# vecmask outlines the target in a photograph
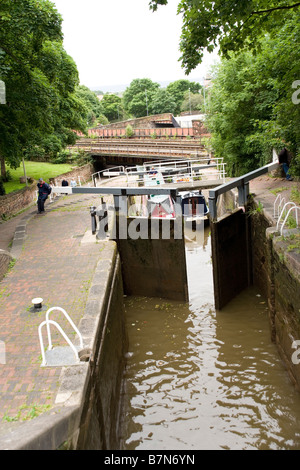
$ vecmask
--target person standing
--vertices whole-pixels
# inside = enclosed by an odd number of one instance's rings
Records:
[[[63,179],[61,184],[64,188],[65,187],[69,185],[67,180],[65,179]],[[66,196],[68,193],[65,193]]]
[[[51,187],[42,179],[44,178],[40,178],[38,184],[37,183],[38,191],[38,199],[37,203],[38,207],[38,213],[41,213],[45,211],[44,206],[46,200],[51,192]]]
[[[286,178],[288,181],[292,181],[294,179],[290,176],[289,169],[291,161],[291,155],[287,149],[288,148],[284,148],[279,154],[278,156],[279,164],[281,164],[283,170],[286,176]]]

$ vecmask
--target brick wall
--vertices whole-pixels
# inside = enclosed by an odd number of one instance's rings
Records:
[[[0,249],[0,281],[2,280],[8,269],[9,265],[9,264],[13,259],[9,252]]]
[[[13,215],[17,214],[17,213],[33,204],[35,200],[36,182],[31,184],[31,185],[20,190],[0,197],[0,218],[7,218]]]
[[[102,128],[109,129],[126,129],[127,125],[131,125],[133,129],[138,128],[153,128],[155,123],[158,122],[165,121],[169,123],[173,123],[174,121],[173,115],[170,113],[162,113],[164,114],[154,115],[133,119],[128,120],[109,124]],[[93,128],[91,131],[93,132]]]
[[[71,171],[64,174],[58,176],[54,178],[50,178],[50,183],[60,187],[62,179],[66,179],[69,183],[70,184],[71,179],[75,178],[73,179],[77,180],[79,176],[82,184],[86,183],[91,180],[92,175],[94,171],[93,165],[91,164],[87,164],[81,167],[75,168]]]
[[[287,237],[283,239],[265,215],[257,213],[251,216],[251,229],[253,276],[253,284],[259,288],[266,298],[268,302],[268,306],[270,325],[270,333],[272,341],[277,345],[280,355],[286,366],[292,381],[298,390],[300,390],[300,364],[294,363],[292,358],[294,352],[293,341],[300,341],[300,299],[299,295],[300,283],[300,255],[295,252],[289,252],[288,247],[290,242]]]

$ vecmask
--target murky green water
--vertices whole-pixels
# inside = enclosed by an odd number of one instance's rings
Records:
[[[292,385],[275,347],[270,340],[266,302],[254,288],[243,293],[221,312],[214,310],[210,238],[207,232],[203,243],[187,242],[186,247],[190,299],[188,304],[157,299],[126,298],[126,309],[129,338],[128,366],[126,373],[126,404],[125,427],[123,435],[124,450],[173,450],[235,449],[300,449],[300,395]]]

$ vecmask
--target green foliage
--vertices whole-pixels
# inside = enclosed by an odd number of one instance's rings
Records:
[[[198,96],[202,88],[200,84],[196,82],[192,82],[188,80],[181,79],[170,83],[167,87],[167,90],[171,95],[176,103],[175,113],[178,114],[183,110],[186,110],[186,103],[187,95],[192,94]]]
[[[125,131],[125,136],[128,138],[132,137],[134,135],[134,131],[131,125],[129,124],[128,124]]]
[[[260,51],[259,39],[267,33],[271,33],[278,30],[298,9],[300,2],[289,0],[249,0],[228,1],[218,0],[181,0],[178,5],[178,13],[182,14],[183,23],[180,44],[182,66],[188,75],[202,61],[204,50],[211,52],[219,46],[222,55],[227,56],[230,51],[238,52],[245,48],[251,48],[255,53]],[[155,11],[158,5],[166,5],[168,0],[150,0],[150,8]]]
[[[109,121],[106,116],[102,114],[102,115],[99,116],[98,120],[98,124],[105,125],[109,123]]]
[[[0,79],[4,81],[6,86],[6,99],[7,105],[0,105],[0,158],[5,160],[13,168],[17,168],[24,153],[30,156],[38,151],[43,155],[55,153],[66,145],[74,143],[76,137],[73,131],[78,130],[84,131],[86,126],[85,109],[82,103],[75,95],[75,88],[78,83],[78,73],[75,62],[64,50],[62,44],[61,17],[54,7],[53,3],[47,0],[2,0],[0,16]]]
[[[109,121],[122,120],[124,115],[124,111],[123,107],[122,100],[118,95],[112,94],[105,94],[101,102],[103,109],[103,113]]]
[[[203,96],[199,93],[194,93],[186,92],[183,101],[182,101],[180,110],[181,112],[188,111],[195,111],[204,112],[204,100]]]
[[[152,105],[153,97],[158,89],[160,88],[159,84],[154,82],[147,78],[142,79],[134,79],[126,89],[123,95],[123,103],[125,111],[130,115],[137,117],[142,117],[148,114],[152,114]]]
[[[300,175],[299,153],[300,145],[300,106],[293,103],[292,98],[292,84],[296,77],[300,76],[300,51],[298,46],[300,37],[299,13],[294,13],[293,17],[287,20],[283,27],[260,41],[260,52],[254,55],[251,51],[244,51],[237,54],[230,54],[230,59],[224,59],[215,71],[211,95],[208,124],[213,135],[212,142],[213,148],[217,156],[223,156],[227,164],[227,170],[230,175],[235,176],[252,170],[271,161],[273,147],[279,151],[286,145],[294,155],[292,170],[294,175]]]
[[[293,188],[291,192],[291,201],[295,202],[299,207],[300,205],[300,193],[299,189],[295,188]]]
[[[152,114],[173,113],[174,115],[176,108],[176,103],[171,94],[165,89],[158,89],[154,95],[153,94],[152,102],[151,106]]]
[[[121,102],[123,102],[123,108],[122,112],[135,117],[143,117],[149,114],[159,114],[166,113],[179,114],[182,108],[186,109],[186,99],[188,99],[188,107],[191,103],[193,110],[200,110],[203,99],[200,93],[202,88],[200,84],[196,82],[192,82],[188,80],[179,80],[172,82],[165,88],[161,88],[158,83],[155,83],[148,79],[135,79],[125,91]],[[190,97],[186,98],[188,92]],[[110,119],[107,113],[104,114]],[[107,95],[102,99],[104,100]]]
[[[99,117],[103,114],[103,107],[95,92],[91,91],[88,87],[81,85],[76,87],[76,96],[83,102],[85,109],[82,117],[84,118],[86,112],[87,115],[87,126],[90,127],[96,125],[98,122]]]

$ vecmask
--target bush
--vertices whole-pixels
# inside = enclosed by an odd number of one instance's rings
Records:
[[[297,154],[292,160],[291,165],[290,172],[293,177],[299,178],[300,176],[300,154]]]
[[[126,128],[126,130],[125,134],[127,138],[129,138],[133,136],[134,135],[134,131],[131,125],[129,123]]]

